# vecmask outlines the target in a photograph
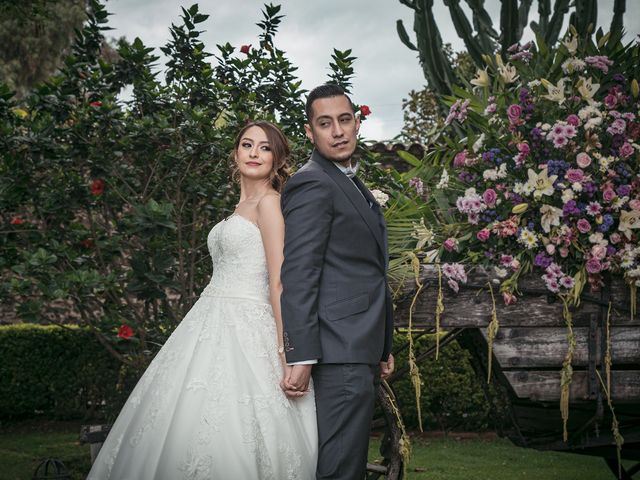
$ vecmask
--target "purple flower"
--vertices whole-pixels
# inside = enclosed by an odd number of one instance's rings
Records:
[[[589,56],[584,58],[584,61],[589,65],[595,68],[600,70],[605,73],[607,73],[610,66],[612,66],[614,62],[605,56]]]
[[[423,182],[419,177],[413,177],[409,182],[409,186],[415,188],[417,194],[419,195],[423,195],[424,191],[424,187]]]
[[[539,252],[534,259],[534,265],[542,268],[546,268],[552,263],[552,259],[547,255],[543,252]]]
[[[616,190],[617,194],[620,196],[626,196],[630,194],[631,190],[631,186],[627,184],[623,184],[625,185],[620,185]]]

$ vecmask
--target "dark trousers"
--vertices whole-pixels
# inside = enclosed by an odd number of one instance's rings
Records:
[[[361,480],[365,478],[370,430],[374,407],[376,388],[380,381],[380,365],[354,364],[319,364],[314,366],[312,374],[314,385],[318,427],[319,442],[318,463],[316,474],[318,480],[330,479],[335,480]]]

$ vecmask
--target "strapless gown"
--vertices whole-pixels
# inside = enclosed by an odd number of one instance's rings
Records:
[[[294,480],[315,478],[317,451],[317,430],[313,392],[300,399],[288,400],[279,387],[282,371],[277,350],[275,322],[269,300],[268,275],[263,245],[258,227],[247,219],[236,214],[214,226],[208,236],[208,245],[213,261],[213,275],[210,283],[156,356],[132,392],[114,424],[88,476],[88,480],[211,480]]]

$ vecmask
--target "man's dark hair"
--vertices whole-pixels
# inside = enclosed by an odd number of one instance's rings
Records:
[[[336,84],[328,83],[314,88],[309,94],[307,98],[305,109],[308,121],[312,121],[312,105],[314,101],[318,99],[339,96],[345,96],[348,100],[353,110],[353,103],[342,87]]]

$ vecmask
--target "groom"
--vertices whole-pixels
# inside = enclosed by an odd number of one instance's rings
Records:
[[[351,158],[355,150],[360,122],[356,116],[350,99],[338,85],[326,84],[311,90],[306,103],[306,134],[315,147],[310,160],[287,182],[282,197],[282,208],[285,220],[284,262],[281,273],[283,288],[281,299],[286,359],[293,368],[281,384],[288,395],[295,396],[308,389],[309,379],[313,377],[317,413],[319,444],[317,479],[361,480],[365,477],[368,443],[376,390],[380,377],[385,378],[393,371],[392,343],[393,311],[386,273],[388,263],[386,229],[381,209],[370,192],[356,175],[358,166]]]

